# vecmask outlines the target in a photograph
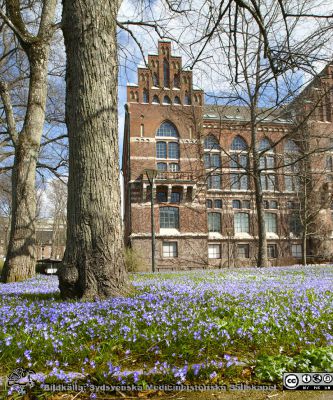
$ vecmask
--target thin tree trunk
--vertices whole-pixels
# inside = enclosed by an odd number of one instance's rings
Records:
[[[30,278],[35,274],[36,252],[36,231],[35,227],[36,213],[36,166],[45,117],[45,110],[47,91],[47,71],[49,52],[49,42],[36,41],[36,43],[27,45],[25,49],[30,63],[30,76],[28,102],[26,115],[23,128],[14,144],[15,148],[15,156],[12,177],[12,208],[11,229],[6,258],[1,278],[2,282],[13,282]],[[54,16],[55,1],[52,8]]]
[[[59,274],[61,295],[65,298],[101,298],[126,294],[129,289],[123,254],[123,242],[120,209],[120,196],[117,113],[117,63],[116,18],[118,10],[118,2],[98,0],[63,0],[63,28],[67,57],[66,120],[69,138],[69,160],[67,246],[63,262]]]

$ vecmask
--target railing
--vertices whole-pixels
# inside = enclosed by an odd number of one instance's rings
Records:
[[[183,172],[177,171],[173,172],[167,171],[159,171],[156,177],[156,180],[168,180],[187,181],[195,181],[196,177],[194,173],[190,172]]]

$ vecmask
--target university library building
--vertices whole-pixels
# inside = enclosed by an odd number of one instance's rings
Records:
[[[151,271],[151,195],[153,200],[156,270],[172,270],[192,268],[254,266],[256,262],[258,247],[258,227],[254,183],[252,169],[253,162],[250,109],[240,106],[206,105],[204,91],[192,88],[192,71],[182,68],[182,59],[172,54],[171,42],[159,41],[157,54],[148,55],[147,66],[138,66],[138,84],[127,84],[127,97],[122,167],[125,187],[125,209],[124,220],[125,242],[143,259],[142,270]],[[314,260],[330,261],[333,253],[332,195],[333,175],[333,131],[332,118],[333,96],[333,65],[329,64],[290,105],[282,110],[259,109],[256,129],[256,147],[259,153],[260,186],[262,190],[269,265],[290,265],[301,262],[302,250],[305,246],[309,261]],[[156,176],[151,186],[146,170],[152,170]]]

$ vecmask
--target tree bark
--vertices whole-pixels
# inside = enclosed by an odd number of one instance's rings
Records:
[[[44,123],[47,92],[47,75],[50,39],[51,41],[50,31],[47,35],[48,40],[37,39],[31,43],[22,43],[30,64],[30,76],[27,109],[22,131],[13,139],[15,150],[14,164],[12,174],[12,209],[11,228],[6,258],[1,278],[2,282],[14,282],[30,278],[35,274],[36,252],[35,246],[36,238],[35,222],[36,218],[36,191],[35,187],[36,177],[36,166]],[[50,9],[50,18],[53,20],[56,1],[49,1]]]
[[[117,2],[98,0],[63,0],[63,29],[67,58],[66,87],[66,118],[69,140],[69,161],[67,243],[64,259],[59,273],[60,289],[63,298],[82,298],[91,299],[128,294],[129,286],[124,262],[122,228],[120,212],[120,194],[117,113],[117,84],[118,72],[117,63],[116,18],[119,6]]]

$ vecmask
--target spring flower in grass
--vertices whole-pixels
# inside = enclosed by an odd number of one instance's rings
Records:
[[[211,380],[217,377],[217,375],[216,371],[214,371],[209,375],[211,376],[209,376]]]

